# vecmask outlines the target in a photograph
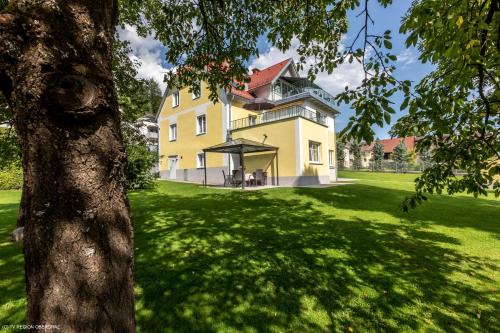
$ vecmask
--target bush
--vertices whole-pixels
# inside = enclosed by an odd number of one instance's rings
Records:
[[[127,158],[128,161],[126,170],[127,182],[127,187],[130,189],[140,189],[151,188],[155,186],[155,177],[152,170],[157,160],[157,153],[150,150],[144,137],[140,134],[136,128],[126,123],[123,123],[122,130]]]
[[[0,190],[18,189],[22,189],[23,179],[23,172],[21,167],[17,165],[13,164],[13,165],[0,169]]]

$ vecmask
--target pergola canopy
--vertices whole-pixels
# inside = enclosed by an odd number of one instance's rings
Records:
[[[276,184],[279,185],[278,170],[278,147],[273,146],[258,142],[242,138],[238,138],[216,145],[203,149],[204,157],[204,162],[206,159],[206,155],[208,152],[219,153],[238,154],[240,157],[241,170],[245,170],[244,161],[244,154],[247,153],[263,152],[268,151],[274,151],[276,162]],[[204,167],[204,181],[205,187],[207,184],[207,172],[206,161],[203,167]],[[241,171],[241,184],[243,190],[245,187],[245,173]],[[229,169],[229,174],[231,171]]]
[[[270,151],[274,151],[278,150],[278,147],[273,146],[242,138],[230,140],[229,141],[203,149],[204,152],[230,153],[238,154],[243,153],[248,153]]]

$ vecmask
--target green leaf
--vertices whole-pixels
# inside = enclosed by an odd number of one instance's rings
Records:
[[[406,97],[403,101],[403,102],[400,107],[400,110],[403,110],[407,108],[410,98],[408,97]]]
[[[391,116],[389,112],[384,112],[384,119],[387,124],[390,124]]]

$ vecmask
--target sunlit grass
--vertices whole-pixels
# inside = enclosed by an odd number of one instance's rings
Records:
[[[195,185],[161,182],[156,190],[132,192],[130,197],[135,233],[135,285],[138,332],[257,332],[406,331],[481,332],[498,330],[500,302],[498,291],[500,282],[500,201],[493,198],[474,199],[469,196],[431,196],[429,202],[407,214],[400,210],[400,203],[413,189],[413,175],[358,173],[342,173],[342,177],[358,179],[355,184],[322,189],[294,188],[249,192],[208,189]],[[6,242],[15,223],[20,193],[3,191],[0,195],[0,324],[24,323],[25,308],[21,246]]]

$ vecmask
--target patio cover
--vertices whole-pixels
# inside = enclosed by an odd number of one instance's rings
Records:
[[[240,163],[243,170],[244,170],[244,154],[249,153],[269,151],[274,151],[276,158],[276,180],[278,185],[278,167],[277,152],[279,148],[277,147],[242,138],[238,138],[216,145],[203,149],[205,162],[204,169],[205,186],[207,185],[206,162],[206,153],[210,152],[217,153],[239,154],[240,158]],[[242,177],[241,181],[243,190],[245,185],[244,174],[242,171]]]
[[[232,153],[238,154],[243,153],[247,153],[269,151],[274,151],[278,150],[278,147],[273,146],[242,138],[232,140],[216,145],[203,149],[204,152]]]

